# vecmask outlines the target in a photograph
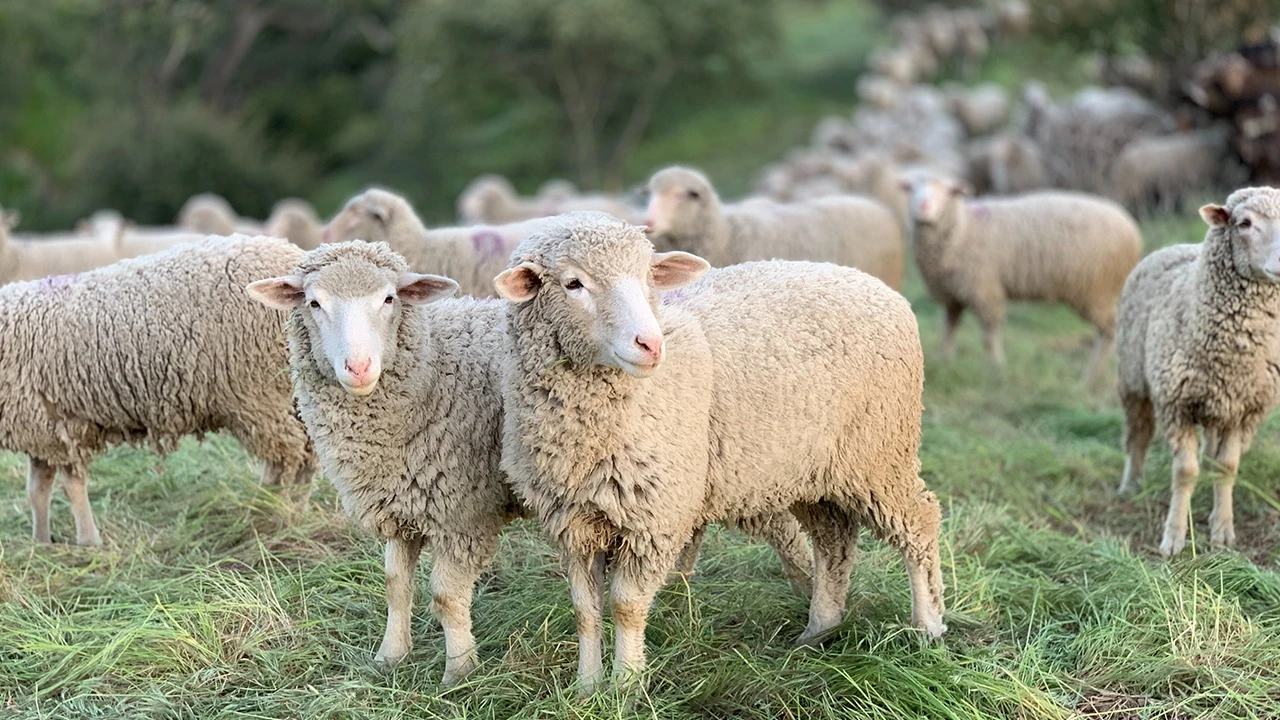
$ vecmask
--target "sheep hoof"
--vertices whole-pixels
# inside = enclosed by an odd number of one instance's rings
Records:
[[[1138,488],[1136,484],[1127,480],[1123,480],[1118,487],[1117,490],[1118,495],[1127,497],[1132,496],[1137,494]]]
[[[390,670],[396,667],[403,659],[407,654],[407,649],[399,651],[387,649],[384,643],[384,647],[379,649],[374,659],[375,665],[381,669],[386,670]]]
[[[807,647],[812,648],[819,648],[834,632],[835,628],[828,628],[818,631],[811,631],[807,630],[800,635],[794,642],[794,647],[799,648]]]
[[[98,548],[102,546],[102,540],[100,535],[96,529],[91,533],[89,533],[82,537],[77,537],[77,545],[84,547],[91,547]]]
[[[1179,553],[1185,545],[1185,541],[1175,541],[1171,536],[1166,536],[1162,541],[1159,550],[1161,556],[1167,559]]]
[[[442,683],[446,687],[451,687],[466,679],[476,668],[478,664],[476,653],[473,648],[473,650],[460,658],[456,661],[447,663]]]
[[[1211,537],[1210,535],[1211,546],[1215,549],[1229,548],[1234,546],[1235,542],[1235,535],[1233,526],[1229,524],[1216,522],[1211,517]]]

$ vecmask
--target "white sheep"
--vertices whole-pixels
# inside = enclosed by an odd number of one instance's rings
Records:
[[[411,273],[406,262],[385,244],[352,241],[323,246],[307,254],[285,276],[261,278],[248,286],[248,294],[269,307],[290,312],[287,324],[294,387],[300,415],[314,441],[323,471],[339,491],[345,511],[386,543],[385,562],[388,621],[376,661],[396,665],[410,650],[414,572],[423,547],[431,550],[432,610],[443,626],[446,646],[445,685],[455,684],[475,668],[477,659],[470,612],[473,588],[481,572],[491,564],[502,527],[525,512],[500,471],[502,406],[500,366],[505,354],[504,303],[474,298],[444,299],[458,288],[449,278]],[[776,544],[793,580],[806,585],[809,561],[797,524],[750,517],[744,525]],[[691,544],[684,561],[690,571],[698,546]]]
[[[876,276],[895,289],[901,287],[904,269],[904,246],[900,227],[889,209],[872,200],[853,196],[825,197],[803,203],[781,204],[760,198],[724,206],[707,178],[696,170],[677,166],[658,171],[649,181],[650,201],[647,225],[652,236],[676,249],[696,253],[719,267],[749,260],[774,258],[826,261],[859,268]]]
[[[1130,208],[1141,209],[1156,207],[1169,211],[1176,211],[1196,193],[1213,187],[1224,174],[1224,169],[1229,159],[1229,131],[1225,128],[1213,128],[1194,132],[1138,138],[1126,145],[1111,169],[1112,196]]]
[[[181,230],[205,235],[230,235],[236,233],[248,235],[261,235],[263,231],[262,224],[255,221],[240,218],[227,200],[214,193],[201,193],[190,197],[180,210],[177,225]]]
[[[460,222],[467,225],[478,224],[499,225],[518,222],[543,216],[547,214],[543,206],[543,199],[528,199],[520,197],[509,180],[499,175],[487,174],[475,178],[461,193],[457,201],[457,212]]]
[[[315,468],[309,441],[293,410],[281,316],[258,306],[244,296],[244,285],[258,277],[286,272],[302,254],[282,240],[236,237],[217,238],[155,256],[130,260],[75,275],[62,275],[0,287],[0,398],[0,448],[30,456],[28,487],[35,540],[49,543],[48,505],[56,472],[62,472],[75,519],[77,544],[98,545],[101,539],[85,492],[90,459],[110,444],[145,441],[163,451],[183,436],[226,429],[265,464],[263,484],[308,484]]]
[[[615,677],[626,682],[644,666],[644,630],[651,600],[693,532],[707,522],[791,509],[814,542],[814,591],[802,643],[816,642],[841,622],[860,524],[902,551],[911,581],[913,622],[935,638],[945,631],[938,545],[940,505],[918,477],[923,363],[915,320],[906,299],[863,272],[828,264],[769,262],[743,264],[715,272],[698,285],[680,290],[708,270],[705,260],[680,252],[655,254],[641,230],[601,214],[574,214],[547,226],[514,251],[511,267],[494,281],[508,306],[508,359],[504,374],[505,421],[502,467],[551,540],[562,549],[578,625],[580,689],[589,693],[602,675],[601,622],[605,571],[614,571],[610,590],[616,642]]]
[[[459,283],[461,293],[481,297],[493,296],[492,278],[504,269],[511,250],[544,221],[537,219],[503,225],[482,225],[428,230],[406,199],[386,190],[371,188],[353,197],[322,231],[323,242],[338,242],[354,239],[385,242],[405,257],[414,271],[445,275]]]
[[[81,272],[112,263],[119,259],[114,237],[102,237],[93,231],[83,236],[60,236],[55,238],[25,239],[10,235],[20,220],[20,213],[10,210],[0,212],[0,285],[12,282],[37,279],[48,276]]]
[[[1009,116],[1011,106],[1007,92],[996,83],[985,83],[971,88],[953,87],[948,90],[947,99],[950,110],[961,123],[970,137],[989,134],[1004,125]]]
[[[855,93],[860,102],[876,109],[885,110],[893,108],[899,102],[903,89],[902,85],[890,78],[878,74],[868,73],[860,76],[855,85]]]
[[[1244,188],[1231,194],[1224,205],[1205,205],[1199,212],[1210,228],[1202,245],[1179,245],[1160,250],[1145,258],[1128,279],[1120,305],[1118,338],[1119,392],[1125,414],[1124,448],[1127,455],[1120,492],[1136,490],[1158,419],[1173,454],[1172,495],[1159,552],[1169,557],[1185,547],[1191,498],[1199,473],[1197,428],[1203,428],[1206,451],[1217,473],[1209,539],[1214,548],[1234,544],[1232,490],[1241,455],[1248,450],[1259,425],[1280,399],[1280,325],[1275,321],[1280,314],[1280,191],[1270,188]]]
[[[264,226],[264,234],[275,237],[283,237],[304,250],[312,250],[320,244],[323,225],[314,207],[307,201],[295,198],[287,198],[277,202]]]
[[[1000,336],[1006,300],[1035,300],[1066,303],[1095,328],[1098,337],[1084,377],[1091,378],[1100,367],[1114,339],[1117,302],[1126,277],[1141,257],[1141,235],[1135,220],[1117,204],[1101,198],[1076,193],[1043,192],[1005,198],[967,200],[968,189],[963,184],[938,176],[918,173],[903,180],[903,188],[911,194],[912,247],[918,267],[931,295],[944,309],[942,353],[945,358],[952,354],[955,330],[966,307],[978,315],[989,354],[997,366],[1004,366],[1004,355]]]

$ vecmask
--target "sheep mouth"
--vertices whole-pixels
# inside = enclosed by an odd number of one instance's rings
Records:
[[[366,396],[372,393],[376,388],[379,380],[375,378],[362,383],[357,383],[352,381],[342,380],[339,381],[345,390],[350,393],[359,396]]]
[[[639,378],[646,378],[654,374],[661,363],[661,360],[647,361],[631,361],[616,355],[614,358],[618,365],[619,369],[631,376]]]

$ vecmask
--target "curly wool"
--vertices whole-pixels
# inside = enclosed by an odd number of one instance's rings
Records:
[[[671,248],[697,254],[717,268],[753,260],[777,259],[830,262],[860,269],[879,278],[893,289],[901,288],[904,270],[904,247],[901,229],[892,211],[876,201],[853,196],[823,197],[800,203],[782,204],[760,198],[724,205],[708,179],[699,172],[684,167],[672,167],[655,174],[648,185],[654,195],[691,188],[699,193],[699,205],[693,213],[669,228],[662,239]]]
[[[288,271],[302,253],[285,242],[266,238],[219,237],[166,253],[135,259],[76,275],[63,275],[0,287],[0,378],[0,446],[55,466],[85,467],[95,453],[116,442],[149,442],[163,450],[185,436],[226,429],[284,480],[309,479],[312,458],[308,439],[293,410],[281,316],[247,299],[242,288],[253,279]]]
[[[425,539],[438,552],[485,566],[496,549],[500,528],[519,514],[519,506],[499,472],[501,411],[499,384],[503,341],[501,303],[463,298],[443,300],[424,306],[402,305],[392,362],[385,367],[377,389],[367,397],[352,396],[336,382],[329,366],[312,351],[310,318],[301,308],[291,313],[287,323],[292,371],[299,411],[314,441],[323,471],[338,490],[347,513],[382,539]],[[340,294],[344,274],[366,263],[397,274],[408,269],[407,263],[385,244],[352,242],[324,245],[304,256],[295,273],[307,283],[324,271],[319,281]]]

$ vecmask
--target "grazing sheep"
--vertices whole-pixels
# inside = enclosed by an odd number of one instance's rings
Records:
[[[1213,187],[1224,172],[1224,166],[1229,158],[1229,134],[1225,128],[1214,128],[1197,132],[1140,138],[1128,144],[1114,163],[1112,170],[1112,191],[1117,200],[1133,209],[1154,207],[1176,212],[1197,192]]]
[[[810,146],[815,149],[825,151],[848,154],[854,152],[856,145],[856,131],[851,121],[843,116],[829,115],[822,118],[815,126],[811,136]]]
[[[305,200],[293,198],[287,198],[276,203],[264,227],[264,234],[275,237],[283,237],[304,250],[311,250],[321,244],[322,223],[313,206]]]
[[[970,137],[985,135],[1003,126],[1008,118],[1010,110],[1010,104],[1007,92],[1001,87],[993,83],[986,83],[972,88],[952,88],[947,95],[948,104],[952,113],[961,123]]]
[[[508,180],[500,175],[487,174],[477,177],[466,187],[457,200],[457,212],[461,223],[468,225],[478,224],[499,225],[518,222],[539,217],[546,214],[541,200],[529,200],[521,198]]]
[[[1097,340],[1084,377],[1089,380],[1100,367],[1114,339],[1117,302],[1126,277],[1141,257],[1141,236],[1136,222],[1121,207],[1105,199],[1076,193],[1042,192],[1012,197],[967,201],[967,187],[939,176],[920,173],[903,180],[903,188],[911,194],[912,245],[917,264],[931,295],[945,309],[942,348],[944,358],[952,354],[955,329],[966,307],[978,314],[988,351],[997,366],[1005,364],[1000,335],[1006,300],[1037,300],[1065,303],[1096,328]]]
[[[63,275],[0,287],[0,378],[0,448],[29,455],[28,492],[36,541],[50,542],[48,512],[54,477],[61,470],[74,515],[78,545],[100,545],[100,536],[89,505],[86,489],[88,462],[109,444],[144,441],[164,451],[183,436],[226,429],[265,464],[263,484],[308,483],[315,469],[308,438],[293,410],[292,389],[283,370],[288,364],[280,314],[263,309],[245,297],[244,286],[254,278],[286,272],[302,253],[281,239],[221,237],[146,258],[128,260],[76,275]]]
[[[1197,427],[1204,429],[1205,446],[1217,470],[1209,537],[1214,548],[1234,544],[1232,490],[1241,455],[1248,450],[1260,423],[1280,399],[1280,323],[1280,191],[1270,188],[1245,188],[1230,194],[1224,206],[1206,205],[1199,212],[1211,228],[1202,245],[1179,245],[1159,250],[1143,260],[1126,283],[1119,310],[1118,352],[1120,369],[1119,391],[1125,413],[1124,443],[1126,459],[1120,492],[1136,490],[1158,420],[1173,453],[1172,496],[1159,550],[1166,557],[1177,553],[1185,546],[1190,501],[1199,472]]]
[[[349,242],[325,245],[307,254],[286,275],[258,280],[247,287],[250,296],[270,307],[289,312],[287,324],[294,388],[301,417],[314,441],[323,471],[339,491],[346,512],[386,543],[385,562],[388,621],[376,661],[393,666],[410,651],[414,569],[424,545],[432,550],[432,610],[443,626],[446,646],[445,685],[457,683],[475,667],[477,660],[470,613],[472,593],[480,573],[491,563],[502,527],[525,512],[500,471],[502,401],[500,368],[505,348],[503,303],[475,298],[444,299],[458,288],[451,279],[408,272],[408,264],[385,243]],[[787,546],[783,559],[806,565],[787,569],[794,579],[807,583],[808,559],[796,523],[761,528],[769,520],[753,517],[757,533]],[[696,545],[685,554],[686,570],[691,572]]]
[[[904,249],[901,231],[890,210],[872,200],[851,196],[818,198],[805,203],[781,204],[762,199],[724,206],[707,178],[696,170],[675,166],[657,172],[648,183],[651,195],[647,224],[651,235],[680,250],[696,253],[719,267],[756,259],[802,259],[832,262],[861,269],[900,289],[904,270]]]
[[[33,280],[53,275],[60,275],[81,272],[113,263],[118,259],[117,248],[113,237],[103,237],[92,231],[88,236],[21,240],[11,236],[10,231],[20,222],[20,212],[0,210],[0,285],[25,280]]]
[[[545,220],[539,219],[497,226],[483,225],[427,230],[408,201],[389,191],[373,188],[353,197],[322,231],[323,242],[338,242],[354,239],[385,242],[406,258],[413,271],[446,275],[460,284],[460,293],[479,297],[488,297],[494,294],[492,279],[506,267],[506,260],[513,248]]]
[[[504,375],[505,418],[502,468],[563,554],[578,623],[580,689],[589,693],[602,675],[601,622],[605,570],[613,569],[611,592],[616,644],[615,677],[626,682],[644,667],[644,627],[651,600],[686,542],[706,522],[790,510],[806,527],[814,544],[814,587],[808,624],[799,641],[816,642],[841,621],[860,524],[902,551],[912,586],[912,621],[935,638],[945,631],[938,545],[940,506],[918,477],[923,364],[915,320],[905,299],[862,271],[828,264],[772,262],[750,263],[716,271],[700,284],[680,290],[707,271],[707,262],[682,252],[656,254],[640,230],[601,214],[574,214],[556,220],[522,243],[495,284],[507,301],[508,357]],[[768,407],[768,413],[743,412],[744,407]]]
[[[1028,0],[1007,0],[996,7],[996,21],[997,29],[1002,38],[1009,39],[1020,37],[1029,33],[1033,23],[1032,11]]]

